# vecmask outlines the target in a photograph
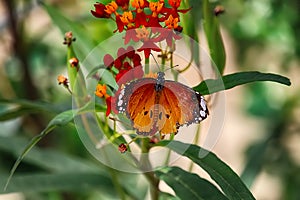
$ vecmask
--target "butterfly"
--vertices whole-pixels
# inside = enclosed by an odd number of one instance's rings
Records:
[[[177,133],[179,128],[184,125],[189,125],[193,123],[199,123],[203,120],[206,119],[209,113],[204,97],[200,93],[185,85],[175,81],[169,80],[165,80],[165,72],[157,72],[157,78],[143,78],[132,81],[124,85],[121,89],[116,100],[116,109],[120,113],[125,113],[127,117],[131,120],[134,130],[135,128],[138,135],[151,136],[158,132],[161,134]]]

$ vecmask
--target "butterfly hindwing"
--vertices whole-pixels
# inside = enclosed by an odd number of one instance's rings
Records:
[[[159,129],[162,134],[175,133],[177,132],[178,126],[179,123],[183,123],[182,112],[182,111],[179,104],[179,100],[175,93],[168,88],[164,87],[160,98],[159,100],[159,104],[161,107],[160,111],[162,116],[162,120],[158,121],[158,125]]]
[[[174,107],[177,111],[176,113],[172,112],[170,119],[175,118],[176,118],[177,128],[185,124],[188,125],[192,123],[199,123],[207,117],[208,113],[208,112],[204,98],[199,93],[195,91],[191,88],[178,82],[167,80],[164,85],[164,92],[166,96],[171,96],[170,93],[174,93],[173,94],[178,102],[178,104],[176,105],[172,105],[172,110]],[[169,126],[168,123],[172,123],[173,124],[174,122],[170,120],[167,120],[165,126]],[[162,133],[166,133],[170,130],[166,130]],[[169,100],[172,102],[172,99]],[[176,114],[180,113],[180,115]]]

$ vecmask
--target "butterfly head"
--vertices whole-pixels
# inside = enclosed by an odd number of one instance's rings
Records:
[[[157,92],[162,90],[164,86],[165,80],[164,75],[166,74],[163,72],[159,72],[157,73],[158,75],[155,86],[155,91]]]

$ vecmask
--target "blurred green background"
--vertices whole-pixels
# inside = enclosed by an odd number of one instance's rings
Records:
[[[292,86],[288,87],[272,83],[256,83],[236,88],[226,92],[226,118],[222,135],[213,151],[239,174],[251,190],[257,199],[300,199],[300,138],[299,107],[300,88],[299,83],[300,63],[300,2],[296,0],[247,0],[213,1],[225,7],[225,13],[219,16],[227,57],[225,74],[240,71],[255,70],[278,73],[291,78]],[[96,1],[89,0],[83,1],[63,0],[44,1],[52,7],[47,9],[36,1],[24,0],[3,0],[0,4],[0,96],[1,100],[0,105],[0,169],[1,185],[5,181],[8,173],[20,152],[31,138],[41,132],[54,115],[71,107],[71,97],[63,87],[58,86],[56,78],[59,74],[66,74],[66,48],[63,44],[63,31],[74,30],[73,34],[79,38],[88,36],[90,50],[81,49],[81,44],[86,41],[77,40],[75,50],[77,50],[79,59],[84,57],[93,47],[113,34],[115,24],[95,18],[89,13]],[[56,129],[39,142],[36,149],[28,155],[18,169],[17,174],[27,175],[68,171],[72,172],[101,171],[106,177],[105,168],[86,151],[79,138],[74,127],[70,125]],[[93,186],[82,186],[82,190],[74,190],[79,185],[57,191],[55,187],[49,192],[45,192],[37,186],[30,187],[16,199],[95,199],[116,198],[109,189],[111,183],[95,181]],[[25,100],[38,101],[39,109],[31,105]],[[127,185],[129,191],[131,185],[135,185],[136,177],[131,177],[133,183]],[[70,159],[70,166],[64,166],[64,161]],[[26,179],[21,179],[20,184],[25,183]]]

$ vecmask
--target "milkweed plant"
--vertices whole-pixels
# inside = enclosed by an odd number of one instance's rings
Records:
[[[26,145],[12,168],[4,190],[11,193],[19,190],[14,189],[15,180],[13,175],[21,162],[39,141],[58,127],[70,125],[74,126],[86,148],[99,162],[99,172],[92,167],[79,167],[79,171],[73,178],[62,174],[62,182],[72,189],[75,181],[78,186],[98,188],[100,193],[107,190],[113,198],[130,199],[256,199],[236,172],[213,152],[213,147],[221,133],[221,128],[211,130],[208,126],[221,127],[223,122],[214,120],[217,115],[224,118],[224,107],[215,107],[215,101],[228,90],[240,85],[260,81],[271,81],[289,86],[291,84],[288,78],[276,74],[254,71],[242,71],[224,75],[226,55],[220,30],[219,19],[226,11],[218,2],[179,0],[121,0],[109,1],[93,2],[90,14],[100,33],[103,26],[110,26],[111,36],[100,42],[96,47],[90,44],[88,31],[83,31],[73,22],[67,19],[52,6],[44,2],[40,5],[45,9],[53,21],[58,21],[57,25],[63,34],[62,43],[65,47],[66,60],[65,73],[57,75],[57,85],[66,89],[65,95],[72,96],[72,107],[57,114],[40,134],[36,136]],[[141,93],[124,94],[124,88],[134,81],[141,83],[145,80],[153,80],[153,85],[165,87],[163,82],[160,86],[159,72],[164,72],[166,80],[172,80],[175,88],[170,94],[177,94],[176,84],[185,81],[186,90],[199,94],[199,104],[207,110],[207,120],[194,120],[189,123],[184,122],[188,115],[194,116],[193,111],[194,101],[189,101],[184,107],[166,93],[162,95],[164,89],[148,89],[135,101],[123,95],[137,95]],[[155,129],[149,134],[137,134],[138,130],[145,128],[135,125],[145,123],[145,114],[157,123],[167,123],[173,116],[183,120],[181,123],[177,122],[173,127],[165,127],[165,133]],[[168,102],[168,107],[171,113],[165,115],[165,121],[158,110],[164,101]],[[144,115],[132,119],[120,110],[127,111],[129,103],[135,116]],[[211,178],[205,178],[193,170],[195,166],[205,171]],[[200,133],[214,141],[209,143],[199,142]],[[204,33],[207,49],[202,48],[204,41],[199,41],[199,31]],[[188,80],[194,78],[197,82],[192,87]],[[183,90],[177,97],[188,98]],[[188,78],[185,74],[191,70],[193,75]],[[178,113],[179,108],[185,111]]]

